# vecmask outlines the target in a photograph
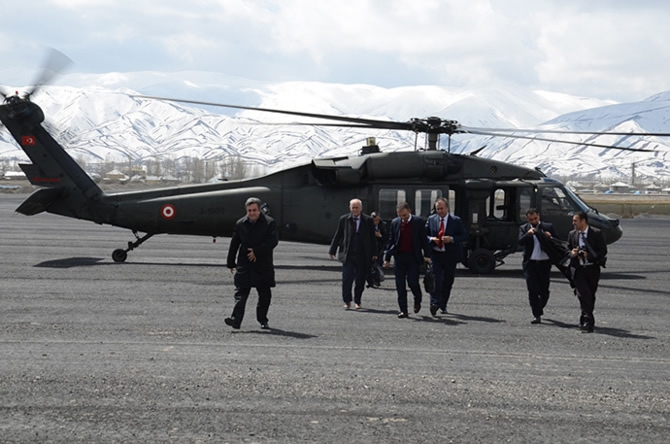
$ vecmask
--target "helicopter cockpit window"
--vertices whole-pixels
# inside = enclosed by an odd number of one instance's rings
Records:
[[[414,210],[412,213],[425,219],[431,214],[435,201],[442,196],[441,190],[416,190],[415,195]]]
[[[381,189],[379,192],[379,207],[377,210],[382,219],[387,220],[391,220],[397,216],[396,208],[399,203],[407,200],[406,192],[405,190],[391,189]],[[374,209],[369,210],[374,212]]]
[[[579,207],[573,201],[561,187],[546,187],[542,189],[542,196],[541,200],[542,204],[542,212],[545,214],[565,214],[574,213],[580,211]]]

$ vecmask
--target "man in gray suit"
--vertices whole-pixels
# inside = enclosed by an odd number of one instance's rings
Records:
[[[343,263],[342,274],[342,296],[345,309],[349,309],[353,298],[356,310],[360,309],[362,296],[365,286],[367,274],[373,262],[377,259],[376,246],[376,240],[374,232],[374,224],[371,217],[362,212],[363,206],[360,199],[354,198],[349,203],[350,212],[340,217],[337,230],[331,242],[329,252],[331,259],[335,259],[337,253],[337,259]],[[353,297],[352,296],[352,285],[354,285]]]

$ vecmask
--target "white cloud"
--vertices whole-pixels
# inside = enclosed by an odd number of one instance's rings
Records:
[[[145,70],[205,70],[265,80],[305,80],[354,83],[376,83],[386,87],[429,83],[453,86],[484,85],[491,83],[517,83],[533,88],[604,98],[636,99],[670,88],[670,61],[665,54],[665,45],[670,39],[670,8],[662,1],[628,2],[621,0],[568,0],[539,2],[527,0],[425,0],[417,3],[404,0],[333,0],[327,3],[310,0],[196,0],[188,2],[172,0],[33,0],[29,3],[11,2],[2,9],[6,18],[1,32],[0,55],[7,66],[34,67],[42,46],[52,45],[71,56],[77,64],[74,69],[86,72],[114,72]]]

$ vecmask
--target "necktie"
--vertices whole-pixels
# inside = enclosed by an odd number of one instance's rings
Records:
[[[441,218],[440,221],[440,225],[438,233],[438,246],[441,250],[443,247],[443,242],[442,238],[444,235],[444,228],[445,230],[444,223],[444,218]]]
[[[354,217],[354,221],[355,231],[357,234],[358,230],[358,218],[356,217]]]

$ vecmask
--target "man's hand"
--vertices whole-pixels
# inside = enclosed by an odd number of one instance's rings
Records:
[[[248,248],[248,252],[247,257],[250,262],[256,262],[257,259],[252,248]]]

